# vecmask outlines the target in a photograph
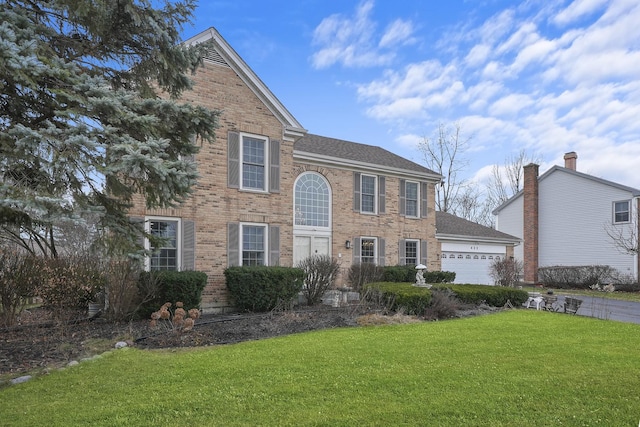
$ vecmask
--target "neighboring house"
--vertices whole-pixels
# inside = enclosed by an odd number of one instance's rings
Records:
[[[455,283],[478,284],[491,285],[495,282],[490,273],[490,267],[493,262],[514,256],[514,247],[520,244],[521,239],[485,226],[455,216],[445,212],[436,212],[436,237],[440,245],[441,267],[442,271],[451,271],[456,273]]]
[[[609,265],[624,274],[638,280],[638,256],[620,251],[606,230],[614,230],[628,236],[635,229],[637,237],[638,223],[635,219],[639,208],[640,190],[595,177],[576,170],[577,154],[573,152],[565,154],[565,167],[555,166],[539,177],[537,164],[531,164],[524,167],[524,189],[493,211],[497,218],[497,229],[523,239],[524,244],[516,248],[515,257],[524,261],[524,281],[534,283],[538,281],[538,267],[550,266]]]
[[[224,311],[231,306],[223,273],[226,267],[244,265],[272,265],[291,266],[312,254],[326,254],[338,259],[344,272],[354,263],[374,263],[380,265],[414,264],[423,263],[431,270],[440,270],[439,250],[435,235],[435,186],[442,178],[437,173],[378,147],[309,134],[215,29],[211,28],[188,40],[186,44],[210,41],[213,47],[204,59],[204,65],[193,77],[194,89],[182,95],[182,100],[221,110],[220,125],[215,143],[203,143],[195,159],[200,177],[191,197],[178,208],[148,210],[140,199],[130,211],[131,218],[144,221],[147,231],[167,238],[165,247],[155,249],[147,264],[148,269],[197,270],[207,273],[209,279],[203,295],[203,308],[208,311]]]

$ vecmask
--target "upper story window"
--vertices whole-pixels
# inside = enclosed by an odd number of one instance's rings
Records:
[[[280,142],[264,136],[235,132],[228,132],[228,187],[237,188],[244,190],[264,192],[280,192]]]
[[[268,139],[245,135],[241,135],[242,143],[242,188],[266,191],[266,176],[265,172],[266,168],[265,153]]]
[[[146,222],[147,232],[152,235],[162,240],[155,248],[147,241],[148,249],[152,252],[149,261],[149,270],[179,270],[180,267],[178,254],[179,220],[158,219],[153,218]]]
[[[407,181],[405,185],[405,215],[411,217],[419,217],[418,206],[418,189],[419,187],[417,182],[411,182]]]
[[[385,213],[385,176],[368,175],[356,172],[354,175],[354,188],[353,209],[357,212],[371,214],[380,214]]]
[[[329,228],[330,224],[330,190],[326,179],[317,173],[308,172],[299,176],[296,182],[294,193],[295,199],[294,204],[295,226],[305,226]]]
[[[626,223],[630,221],[630,201],[622,201],[614,202],[614,223]]]

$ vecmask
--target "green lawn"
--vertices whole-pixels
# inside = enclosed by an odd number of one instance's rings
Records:
[[[128,349],[110,352],[101,358],[0,390],[0,424],[8,426],[172,426],[176,425],[205,426],[299,426],[303,425],[352,426],[428,425],[447,426],[593,425],[612,426],[636,426],[640,417],[640,325],[615,322],[533,310],[514,310],[494,315],[455,320],[403,325],[334,329],[227,346],[176,351],[146,351]]]

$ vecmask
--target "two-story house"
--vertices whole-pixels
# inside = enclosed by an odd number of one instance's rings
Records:
[[[576,170],[577,153],[565,153],[565,167],[554,166],[542,175],[538,176],[539,167],[535,163],[524,167],[524,189],[494,210],[497,229],[523,239],[523,244],[515,248],[515,257],[524,261],[524,281],[532,283],[538,282],[538,267],[556,266],[607,265],[613,267],[621,274],[638,280],[638,254],[624,253],[611,235],[632,237],[638,235],[638,212],[640,200],[640,190],[582,173]]]
[[[211,28],[186,41],[186,44],[212,42],[212,47],[204,59],[204,64],[193,77],[194,89],[182,95],[182,100],[221,110],[220,125],[215,143],[203,143],[195,159],[200,177],[192,196],[177,209],[147,210],[143,203],[136,203],[130,212],[131,217],[143,219],[148,232],[166,237],[165,247],[155,249],[146,266],[150,269],[198,270],[207,273],[209,280],[203,295],[203,309],[210,311],[223,311],[230,306],[223,273],[226,267],[240,265],[271,265],[292,266],[311,254],[327,254],[339,260],[344,271],[354,263],[375,263],[379,265],[415,264],[422,263],[432,270],[440,270],[440,259],[435,235],[434,188],[442,176],[426,168],[378,147],[309,134],[215,29]]]

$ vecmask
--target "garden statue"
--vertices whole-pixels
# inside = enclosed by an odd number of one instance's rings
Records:
[[[416,276],[416,281],[414,285],[415,286],[423,287],[428,286],[425,284],[425,280],[423,274],[427,267],[422,264],[420,264],[415,267],[417,271]]]

